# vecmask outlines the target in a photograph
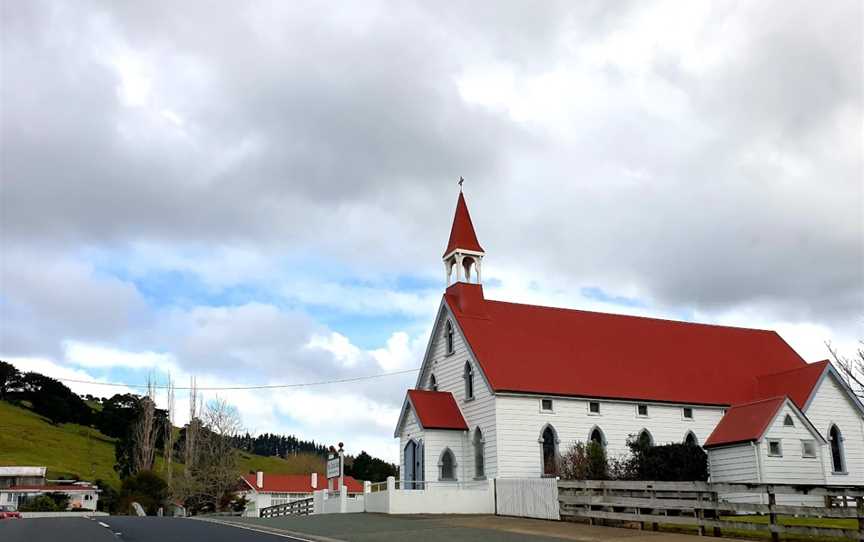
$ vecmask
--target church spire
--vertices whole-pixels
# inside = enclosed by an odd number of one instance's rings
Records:
[[[480,272],[482,259],[485,254],[477,239],[464,196],[461,190],[461,178],[460,181],[460,191],[447,247],[443,256],[445,266],[446,280],[448,286],[451,282],[454,266],[456,270],[455,282],[471,282],[472,273],[476,275],[476,283],[480,283]]]

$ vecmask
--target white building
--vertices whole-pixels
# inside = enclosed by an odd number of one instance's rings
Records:
[[[0,505],[12,506],[16,510],[27,501],[49,493],[63,493],[69,497],[69,510],[95,511],[97,507],[99,488],[87,482],[68,480],[46,480],[47,467],[13,466],[0,467]]]
[[[639,434],[658,444],[689,441],[706,447],[713,479],[758,482],[794,481],[845,485],[864,484],[864,407],[827,361],[807,364],[776,332],[510,303],[485,299],[481,282],[481,266],[485,253],[477,239],[463,196],[460,192],[449,242],[443,257],[447,284],[414,390],[409,390],[394,434],[400,441],[402,482],[423,481],[468,481],[485,478],[537,477],[554,474],[556,460],[573,442],[593,440],[605,446],[609,456],[627,453],[626,439]],[[756,424],[746,414],[755,411],[761,416]],[[748,453],[752,464],[740,460]],[[794,425],[785,425],[787,414]]]
[[[237,492],[248,500],[246,515],[257,517],[262,508],[283,504],[304,499],[312,498],[315,490],[327,489],[327,478],[321,473],[299,474],[272,474],[259,471],[254,474],[247,474],[241,478],[241,489]],[[363,483],[346,474],[344,481],[349,496],[355,496],[363,493]]]

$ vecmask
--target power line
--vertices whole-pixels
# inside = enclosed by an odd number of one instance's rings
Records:
[[[339,379],[302,383],[246,386],[215,386],[209,387],[199,385],[196,389],[200,391],[245,390],[274,389],[295,388],[354,382],[417,372],[421,368],[415,368],[399,371]],[[65,382],[114,387],[147,388],[147,384],[134,384],[111,382],[104,382],[59,378],[55,380]],[[190,390],[192,387],[185,387],[175,386],[174,390]],[[161,385],[155,385],[155,389],[167,389],[169,386]]]

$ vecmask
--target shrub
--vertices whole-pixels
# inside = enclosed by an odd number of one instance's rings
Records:
[[[630,462],[626,470],[627,479],[666,481],[706,481],[708,477],[707,455],[701,447],[693,444],[680,443],[652,446],[631,435],[627,442],[631,452]]]
[[[18,507],[20,511],[33,512],[48,512],[65,511],[68,507],[69,501],[69,497],[62,493],[50,493],[41,495],[29,500]]]
[[[132,502],[137,502],[144,508],[148,515],[155,515],[159,507],[163,505],[167,498],[168,494],[168,487],[166,482],[162,478],[152,471],[143,471],[122,481],[121,490],[123,508],[128,508]]]
[[[604,446],[592,441],[587,443],[577,442],[570,447],[561,458],[560,473],[563,479],[584,480],[604,480],[609,478],[609,467]]]

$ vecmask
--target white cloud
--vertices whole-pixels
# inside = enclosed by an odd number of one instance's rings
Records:
[[[372,357],[377,361],[381,368],[389,371],[411,367],[419,366],[419,361],[416,352],[412,351],[408,334],[404,332],[396,332],[388,339],[386,348],[378,349],[371,351]]]
[[[332,354],[336,360],[346,367],[350,367],[356,365],[360,360],[362,353],[360,349],[351,343],[347,337],[337,332],[332,332],[328,335],[313,335],[310,339],[306,346],[307,348],[323,350]]]
[[[134,369],[158,369],[164,371],[177,371],[176,361],[173,355],[165,353],[149,352],[132,352],[116,348],[97,345],[72,340],[64,342],[65,352],[65,359],[67,363],[90,368],[107,368],[120,367]]]

